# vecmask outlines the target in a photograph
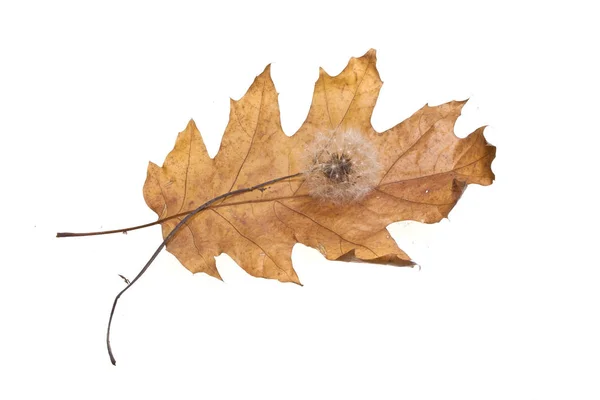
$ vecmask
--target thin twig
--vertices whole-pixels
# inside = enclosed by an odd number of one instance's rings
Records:
[[[162,223],[172,219],[186,215],[194,210],[188,210],[190,211],[183,212],[149,223],[132,227],[124,228],[113,230],[80,233],[64,232],[59,232],[56,234],[56,238],[73,237],[94,236],[118,233],[126,233],[130,231],[141,229]]]
[[[203,204],[192,211],[179,222],[171,231],[159,246],[149,260],[133,280],[121,291],[116,296],[112,307],[108,323],[106,341],[107,348],[112,365],[116,365],[116,361],[113,355],[110,343],[110,333],[113,316],[119,299],[146,271],[158,255],[166,245],[179,230],[184,225],[195,215],[204,210],[217,201],[228,197],[253,191],[274,183],[287,179],[296,177],[302,175],[301,173],[294,174],[274,179],[248,188],[244,188],[236,190],[223,194],[212,199]]]

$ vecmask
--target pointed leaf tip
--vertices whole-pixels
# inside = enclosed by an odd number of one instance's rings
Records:
[[[370,49],[361,57],[368,58],[376,59],[376,53],[377,53],[375,49],[373,48]]]
[[[197,127],[193,118],[189,120],[187,125],[186,128],[187,129],[197,129]]]
[[[270,76],[271,67],[271,63],[269,63],[264,69],[262,73],[257,76],[264,76],[262,75]]]

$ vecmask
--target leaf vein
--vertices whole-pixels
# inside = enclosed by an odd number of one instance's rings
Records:
[[[390,172],[399,161],[405,155],[415,146],[421,141],[421,139],[427,135],[439,121],[445,117],[442,117],[434,123],[423,133],[421,131],[421,120],[423,116],[422,113],[419,117],[418,127],[420,134],[417,140],[410,145],[407,149],[400,154],[384,175],[377,186],[381,186],[381,182],[385,179]]]
[[[452,205],[456,203],[457,202],[443,203],[438,203],[420,202],[393,195],[393,194],[380,190],[377,188],[373,190],[375,190],[378,192],[401,201],[404,201],[409,203],[421,205],[436,206],[441,206]]]
[[[191,152],[193,140],[193,131],[194,130],[190,129],[190,142],[188,148],[188,154],[187,165],[185,171],[184,190],[184,194],[181,205],[177,213],[181,212],[185,203],[186,197],[187,199],[187,190],[188,178],[190,163],[191,156]]]
[[[309,216],[288,206],[278,201],[275,202],[279,204],[293,212],[297,213],[297,214],[301,215],[310,220],[317,225],[330,232],[347,242],[356,246],[362,247],[368,250],[374,254],[378,257],[379,255],[369,247],[362,244],[351,241],[345,238],[333,230],[327,227],[321,223],[315,220]]]
[[[254,132],[251,138],[251,142],[249,146],[245,156],[236,174],[229,191],[231,191],[236,183],[248,157],[252,149],[256,135],[262,111],[262,107],[264,98],[264,92],[266,84],[264,81],[262,89],[260,104],[258,113],[257,120]],[[244,128],[241,129],[245,132]]]
[[[260,249],[273,263],[273,264],[289,278],[291,278],[287,272],[282,268],[278,265],[278,264],[269,253],[265,250],[260,245],[250,238],[242,233],[236,228],[234,224],[222,215],[215,210],[211,208],[208,209],[210,210],[219,216],[231,226],[238,234],[239,235]]]
[[[470,166],[477,163],[486,158],[491,157],[495,154],[489,153],[474,161],[459,167],[453,169],[448,171],[444,171],[427,175],[395,181],[382,184],[378,185],[377,188],[393,184],[402,183],[426,178],[434,176],[453,173],[459,170]]]
[[[369,68],[371,64],[371,60],[370,58],[365,69],[364,73],[353,94],[353,96],[343,116],[340,120],[338,124],[335,129],[337,130],[346,117],[351,107],[357,96],[358,91],[362,84],[369,70]],[[362,93],[359,94],[362,95]]]

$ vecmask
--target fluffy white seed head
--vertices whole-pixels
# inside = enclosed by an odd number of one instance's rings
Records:
[[[331,135],[319,134],[307,150],[307,156],[305,174],[307,187],[311,196],[320,199],[337,203],[346,203],[360,200],[373,189],[378,177],[380,168],[375,148],[357,131],[349,131],[345,132],[337,132]]]

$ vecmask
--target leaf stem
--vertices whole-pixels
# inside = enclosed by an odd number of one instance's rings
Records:
[[[149,260],[132,281],[121,291],[117,295],[114,300],[108,323],[106,341],[108,353],[112,364],[116,366],[116,361],[113,354],[110,343],[110,334],[113,317],[119,299],[146,271],[165,246],[181,228],[185,224],[195,215],[204,210],[217,201],[228,197],[253,191],[264,187],[268,185],[299,176],[304,173],[298,173],[270,180],[254,186],[247,188],[238,189],[218,196],[206,202],[187,214],[170,232],[163,240]],[[151,225],[147,224],[136,229]],[[176,217],[172,216],[163,220]],[[161,222],[158,221],[152,224]],[[113,231],[108,232],[113,233]]]

